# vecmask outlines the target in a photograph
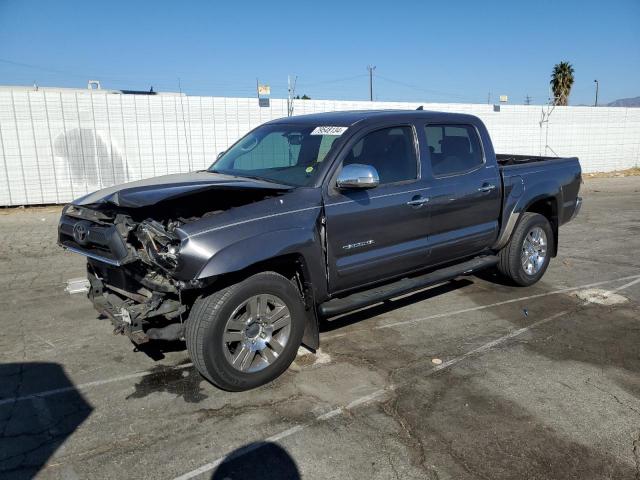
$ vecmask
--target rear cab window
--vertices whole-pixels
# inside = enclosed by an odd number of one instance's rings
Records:
[[[476,169],[484,163],[484,158],[481,144],[476,129],[471,125],[428,124],[424,127],[433,176],[437,177],[460,174]]]

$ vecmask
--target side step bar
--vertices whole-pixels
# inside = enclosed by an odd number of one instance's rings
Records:
[[[368,306],[417,290],[440,283],[490,267],[495,266],[498,262],[498,256],[483,256],[458,264],[437,270],[419,276],[401,279],[392,283],[374,287],[368,290],[362,291],[340,298],[335,298],[323,303],[319,307],[320,316],[327,317],[334,316]]]

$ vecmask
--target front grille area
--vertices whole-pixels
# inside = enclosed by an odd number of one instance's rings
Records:
[[[111,261],[120,263],[128,256],[129,250],[125,241],[118,232],[114,225],[101,225],[65,215],[62,215],[59,226],[59,236],[58,240],[61,246],[69,248],[78,253],[87,255],[94,258],[101,257]],[[82,231],[82,235],[74,234],[74,230],[81,223]]]

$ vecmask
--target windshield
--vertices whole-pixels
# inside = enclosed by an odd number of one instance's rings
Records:
[[[244,137],[221,156],[208,170],[212,172],[247,177],[252,177],[294,186],[309,186],[313,184],[318,171],[319,164],[326,158],[334,143],[348,128],[342,127],[282,125],[277,124],[260,126]]]

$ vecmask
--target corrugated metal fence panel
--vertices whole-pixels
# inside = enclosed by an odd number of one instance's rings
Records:
[[[287,116],[287,101],[272,98],[269,107],[259,107],[256,98],[193,97],[180,95],[123,95],[97,91],[51,90],[29,91],[25,89],[2,88],[0,94],[0,205],[23,205],[66,202],[97,189],[116,184],[154,176],[205,168],[213,162],[218,154],[251,129],[269,120]],[[497,152],[520,154],[541,154],[580,157],[585,172],[618,170],[637,166],[640,162],[640,109],[575,107],[557,107],[545,118],[541,106],[502,105],[497,112],[492,105],[314,100],[296,100],[295,115],[338,110],[371,109],[414,109],[421,105],[428,110],[450,111],[477,115],[485,122],[491,134]]]

